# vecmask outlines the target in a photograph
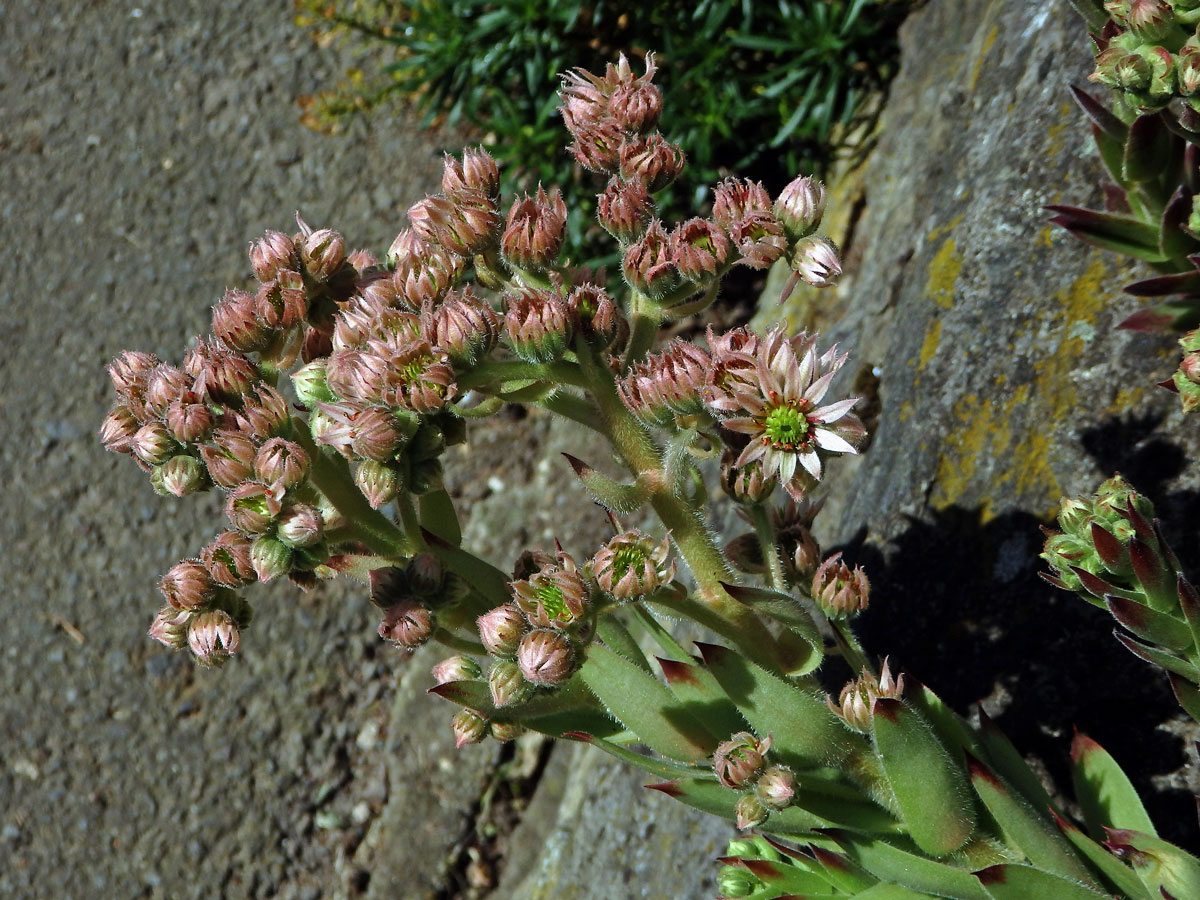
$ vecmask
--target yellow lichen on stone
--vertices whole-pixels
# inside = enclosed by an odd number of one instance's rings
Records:
[[[940,308],[947,309],[953,307],[955,286],[964,261],[957,250],[955,239],[951,237],[946,240],[935,254],[929,265],[926,293]]]
[[[985,60],[990,50],[994,44],[999,34],[999,25],[994,25],[986,35],[978,52],[974,54],[974,61],[970,78],[968,92],[973,94],[982,71]]]
[[[941,319],[933,319],[926,332],[920,353],[917,367],[917,371],[923,371],[936,354],[940,341],[942,326]]]

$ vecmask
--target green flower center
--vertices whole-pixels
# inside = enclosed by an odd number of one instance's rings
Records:
[[[549,618],[553,620],[570,620],[572,616],[566,604],[562,589],[552,584],[542,584],[537,587],[536,595],[539,603]]]
[[[640,571],[644,565],[645,554],[641,548],[634,546],[625,546],[618,549],[613,559],[613,568],[614,580],[619,581],[631,570]]]
[[[782,449],[793,449],[807,445],[810,441],[810,427],[807,417],[799,410],[789,404],[772,409],[767,415],[763,424],[763,434],[774,447]]]

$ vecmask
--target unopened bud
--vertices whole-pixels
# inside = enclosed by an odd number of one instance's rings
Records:
[[[742,831],[762,824],[767,820],[769,812],[753,792],[740,797],[735,807],[736,827]]]
[[[443,660],[434,666],[431,673],[436,684],[443,684],[464,681],[473,681],[482,677],[482,671],[479,665],[474,659],[464,656],[454,656]]]
[[[488,735],[488,721],[472,710],[462,709],[452,718],[452,728],[455,738],[456,747],[461,749],[464,745],[479,743]]]
[[[276,534],[282,542],[293,548],[309,547],[319,542],[323,536],[324,524],[320,511],[311,505],[301,503],[284,510],[278,520]]]
[[[225,531],[202,549],[200,557],[215,583],[228,588],[236,588],[252,582],[257,578],[250,556],[251,541],[239,532]]]
[[[237,625],[229,614],[222,610],[211,610],[192,617],[188,628],[187,641],[198,663],[205,665],[220,665],[240,648],[240,633]]]
[[[330,229],[318,229],[304,237],[300,252],[301,257],[308,274],[317,281],[326,281],[340,268],[346,259],[346,247],[344,239],[340,234]]]
[[[274,537],[263,535],[255,539],[251,546],[251,562],[260,582],[266,582],[288,573],[291,568],[293,559],[293,550],[286,544]]]
[[[841,263],[836,246],[827,237],[813,235],[802,239],[796,243],[792,253],[791,266],[807,284],[817,287],[828,287],[834,285],[842,273]]]
[[[445,351],[455,364],[473,365],[494,348],[499,332],[500,322],[491,305],[477,297],[468,289],[464,288],[461,292],[450,292],[442,303],[425,314],[422,319],[426,324],[426,334],[431,342]]]
[[[813,600],[826,615],[833,619],[849,619],[867,608],[869,600],[869,580],[860,566],[852,570],[841,560],[842,554],[838,553],[825,560],[814,574],[811,591]]]
[[[151,483],[156,491],[174,496],[181,497],[196,493],[211,485],[204,467],[195,457],[181,454],[173,457],[163,464],[154,468],[151,474]]]
[[[749,732],[740,732],[718,745],[713,755],[713,767],[719,781],[725,786],[736,790],[750,785],[755,781],[762,770],[771,742],[770,738],[759,739]]]
[[[505,604],[489,611],[478,618],[477,625],[481,641],[491,655],[501,658],[510,658],[515,657],[522,638],[528,627],[526,620],[520,609],[513,604]]]
[[[620,601],[628,601],[646,596],[672,580],[676,570],[674,561],[670,559],[670,546],[669,537],[657,542],[643,532],[631,530],[614,537],[596,553],[591,562],[591,567],[598,586],[606,593]]]
[[[813,233],[819,225],[824,213],[826,201],[826,192],[822,183],[810,177],[802,176],[792,181],[783,189],[773,205],[774,213],[781,223],[790,242],[795,242]]]
[[[723,229],[710,220],[694,218],[677,226],[670,234],[669,253],[672,261],[682,277],[700,286],[710,283],[724,267],[731,251],[730,241]]]
[[[379,636],[405,649],[413,650],[427,642],[433,634],[435,627],[434,617],[431,611],[412,601],[402,601],[386,611],[384,618],[378,629]]]
[[[442,182],[442,190],[449,198],[459,198],[474,193],[478,193],[494,200],[498,197],[500,180],[498,167],[494,158],[485,150],[477,147],[464,149],[461,163],[450,155],[445,155]]]
[[[254,298],[254,313],[263,326],[272,331],[292,328],[303,321],[308,311],[308,298],[304,289],[303,279],[299,272],[283,269],[273,280],[261,284]]]
[[[661,297],[678,283],[679,275],[671,256],[671,243],[660,222],[653,221],[640,238],[628,246],[623,257],[622,268],[627,283],[636,290],[654,299]]]
[[[211,477],[216,484],[232,490],[251,477],[257,449],[250,437],[238,431],[222,429],[212,434],[211,443],[201,447],[200,452]]]
[[[878,678],[866,671],[857,679],[846,684],[841,691],[836,706],[830,697],[826,697],[829,708],[843,720],[847,726],[861,733],[870,733],[875,701],[881,698],[901,699],[904,691],[904,677],[893,678],[886,658]]]
[[[540,184],[536,196],[516,200],[511,207],[501,241],[501,249],[507,261],[515,267],[536,272],[544,270],[556,261],[563,245],[567,216],[567,211],[560,191],[556,189],[548,196]]]
[[[102,423],[99,432],[100,438],[106,449],[114,452],[125,453],[132,452],[133,441],[139,427],[140,423],[125,404],[118,402],[112,406]]]
[[[489,724],[490,732],[495,740],[502,743],[509,742],[517,739],[525,733],[525,728],[517,723],[501,722],[492,720]]]
[[[643,182],[639,180],[625,181],[613,178],[597,199],[597,218],[602,227],[624,246],[641,235],[654,216],[655,206]]]
[[[403,480],[393,466],[370,460],[362,462],[355,468],[354,475],[355,484],[363,494],[372,508],[378,509],[395,499],[399,494],[403,486]]]
[[[536,363],[545,363],[560,358],[567,348],[571,335],[570,315],[565,302],[556,292],[548,290],[526,290],[519,294],[506,296],[507,308],[505,319],[505,332],[510,348],[524,361]]]
[[[143,399],[148,409],[161,417],[171,403],[180,399],[190,390],[192,379],[180,368],[163,363],[157,366],[148,374]]]
[[[621,176],[626,180],[639,180],[644,182],[649,193],[653,194],[665,188],[675,181],[685,167],[686,159],[683,152],[679,146],[666,140],[658,132],[642,137],[623,143],[619,155]]]
[[[296,255],[294,243],[290,236],[274,231],[267,231],[263,237],[251,245],[249,256],[252,269],[259,281],[266,282],[274,279],[280,270],[294,268]]]
[[[718,887],[722,898],[730,898],[730,900],[737,900],[751,896],[763,886],[763,882],[748,870],[735,866],[726,866],[721,869],[718,880]]]
[[[319,403],[328,403],[334,401],[334,394],[330,391],[326,378],[326,359],[317,359],[295,371],[291,375],[297,398],[303,404],[308,407],[312,407]]]
[[[624,130],[633,133],[645,133],[655,128],[658,122],[662,108],[662,95],[660,89],[651,83],[639,79],[632,83],[620,86],[614,91],[610,100],[610,112]]]
[[[179,610],[195,611],[206,605],[213,598],[214,584],[205,566],[198,560],[185,560],[178,563],[165,573],[160,582],[160,590],[170,606]]]
[[[497,707],[501,707],[523,703],[531,697],[535,687],[525,679],[518,664],[512,661],[502,660],[493,664],[488,677],[489,690],[493,703]]]
[[[521,672],[525,679],[533,684],[551,686],[561,684],[570,677],[573,666],[573,650],[570,642],[563,634],[547,629],[536,629],[524,635],[517,652],[517,661]]]
[[[282,508],[278,494],[264,485],[254,482],[246,482],[235,487],[230,493],[226,501],[225,512],[230,521],[238,530],[251,535],[266,532]]]
[[[763,771],[755,786],[755,795],[763,806],[770,810],[781,810],[791,805],[795,797],[796,789],[796,780],[792,771],[786,767],[778,766],[770,766]]]
[[[155,420],[142,425],[134,434],[131,444],[134,454],[148,465],[152,466],[164,463],[181,450],[179,444],[172,438],[164,424]]]
[[[156,615],[148,631],[149,636],[163,645],[172,649],[181,649],[188,644],[188,624],[193,614],[186,610],[180,610],[168,605],[160,610]]]
[[[180,399],[173,402],[167,407],[164,416],[164,423],[170,435],[183,444],[195,444],[206,440],[212,431],[216,421],[207,405],[200,403],[195,403]]]
[[[254,296],[244,291],[230,290],[212,310],[213,333],[226,345],[241,352],[250,352],[264,349],[275,335],[275,330],[265,325],[256,312],[257,304]]]
[[[268,440],[258,451],[255,458],[255,473],[259,479],[265,483],[279,486],[284,490],[289,490],[302,482],[308,472],[309,462],[307,453],[296,443],[278,437]]]

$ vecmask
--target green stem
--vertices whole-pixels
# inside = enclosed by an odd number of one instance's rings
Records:
[[[584,382],[577,365],[565,360],[542,364],[532,363],[521,360],[498,360],[488,359],[480,362],[470,370],[456,377],[456,382],[461,392],[467,390],[499,382],[524,381],[548,381],[582,387]]]
[[[416,547],[406,534],[399,529],[384,515],[370,505],[354,483],[345,460],[328,455],[316,445],[305,421],[293,417],[291,424],[292,437],[308,454],[310,461],[309,480],[343,516],[353,531],[355,537],[377,554],[389,557],[408,557],[416,551]]]
[[[400,515],[401,526],[409,541],[419,550],[425,548],[425,541],[422,536],[420,522],[413,495],[407,491],[402,491],[395,502]]]
[[[653,345],[662,321],[661,307],[639,291],[633,290],[631,294],[630,315],[632,321],[631,332],[622,368],[627,370],[643,359]]]
[[[435,628],[432,639],[442,644],[450,649],[469,654],[480,656],[487,656],[487,651],[481,643],[453,633],[444,628]]]
[[[767,565],[769,585],[774,590],[780,593],[787,593],[788,589],[778,549],[775,532],[771,522],[768,510],[765,504],[757,503],[751,507],[751,515],[763,558]]]
[[[594,406],[583,397],[564,391],[557,391],[538,402],[543,408],[577,422],[608,437],[606,432]]]

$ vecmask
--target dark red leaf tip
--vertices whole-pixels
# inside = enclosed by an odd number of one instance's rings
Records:
[[[677,782],[671,781],[644,785],[644,787],[661,792],[673,798],[679,798],[685,796],[685,792],[680,787]]]
[[[694,671],[694,667],[689,664],[670,659],[656,657],[666,679],[669,684],[685,684],[699,687],[700,682]]]

